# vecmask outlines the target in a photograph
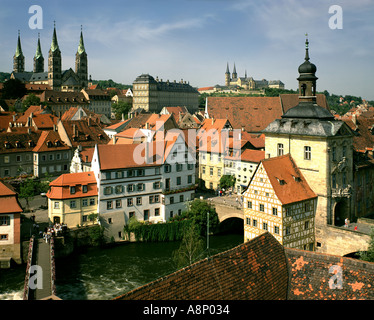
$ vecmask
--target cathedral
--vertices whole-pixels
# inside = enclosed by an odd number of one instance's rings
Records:
[[[225,86],[230,87],[237,86],[249,91],[252,90],[259,90],[267,88],[273,88],[284,89],[284,83],[279,80],[271,80],[269,81],[265,79],[259,80],[254,80],[253,77],[248,77],[245,70],[245,77],[238,77],[235,64],[233,70],[232,75],[230,72],[228,62],[225,74]]]
[[[56,26],[54,26],[52,41],[48,56],[48,70],[44,71],[44,59],[41,48],[40,37],[38,37],[37,47],[35,55],[33,59],[33,71],[29,72],[25,71],[25,58],[22,51],[20,35],[18,32],[18,40],[15,54],[13,58],[13,71],[11,75],[11,79],[18,79],[25,83],[32,84],[41,84],[48,85],[52,90],[69,92],[78,91],[88,86],[88,67],[87,54],[84,45],[82,28],[81,30],[79,43],[75,59],[75,72],[71,67],[67,70],[62,70],[62,59],[60,50],[57,39]]]

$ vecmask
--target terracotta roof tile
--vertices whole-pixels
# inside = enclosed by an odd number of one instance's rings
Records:
[[[289,153],[282,156],[266,159],[261,162],[268,176],[274,190],[278,198],[283,204],[287,204],[317,197],[317,196],[309,186],[306,180],[298,168]]]

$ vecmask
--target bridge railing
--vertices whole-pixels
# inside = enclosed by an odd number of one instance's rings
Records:
[[[51,237],[50,242],[50,254],[51,272],[51,291],[52,295],[56,295],[56,289],[55,282],[56,278],[55,269],[55,265],[54,246],[54,237]]]
[[[27,261],[26,271],[24,289],[23,300],[29,300],[30,296],[29,280],[30,278],[30,267],[33,263],[33,259],[35,244],[35,237],[34,235],[30,238],[29,247]]]

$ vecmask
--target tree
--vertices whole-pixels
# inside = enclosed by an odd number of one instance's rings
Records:
[[[37,191],[38,187],[38,182],[35,181],[37,180],[30,178],[32,179],[27,179],[23,181],[20,185],[19,199],[20,198],[21,198],[25,199],[26,203],[26,209],[29,210],[30,208],[29,201],[31,201],[35,195]]]
[[[32,93],[28,95],[27,96],[24,100],[23,99],[22,106],[23,112],[27,110],[30,106],[37,106],[41,104],[40,100],[41,99],[34,94]]]
[[[360,259],[365,261],[374,262],[374,228],[371,228],[371,235],[370,233],[371,238],[369,243],[368,250],[366,251],[360,252],[359,257],[360,255]]]
[[[229,175],[223,175],[220,179],[220,187],[226,189],[227,189],[234,186],[235,184],[236,179],[235,176]]]
[[[24,83],[17,79],[11,79],[5,82],[4,81],[2,92],[2,98],[5,99],[14,99],[21,98],[28,93]]]
[[[208,219],[208,213],[209,215],[209,230],[213,232],[217,228],[219,224],[219,219],[215,207],[206,201],[198,199],[196,199],[189,203],[188,208],[186,212],[182,213],[182,216],[188,219],[191,219],[193,224],[196,224],[199,230],[200,235],[205,236],[207,235]]]
[[[118,102],[113,104],[112,107],[113,111],[115,114],[116,119],[119,120],[122,118],[122,114],[124,114],[125,118],[127,118],[127,115],[130,110],[132,106],[131,103],[126,102],[122,101],[118,101]]]
[[[179,249],[178,249],[173,252],[173,260],[177,266],[179,268],[183,267],[187,265],[191,265],[194,261],[198,259],[204,249],[204,243],[199,233],[199,229],[196,224],[192,223],[190,227],[185,230]]]

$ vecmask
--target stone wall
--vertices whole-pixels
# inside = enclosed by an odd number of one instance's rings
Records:
[[[361,251],[366,251],[370,240],[370,236],[361,232],[348,229],[342,227],[328,226],[328,225],[323,228],[318,229],[317,232],[318,233],[317,242],[320,241],[321,246],[319,247],[317,243],[317,252],[325,253],[342,256],[346,255],[350,253]]]

